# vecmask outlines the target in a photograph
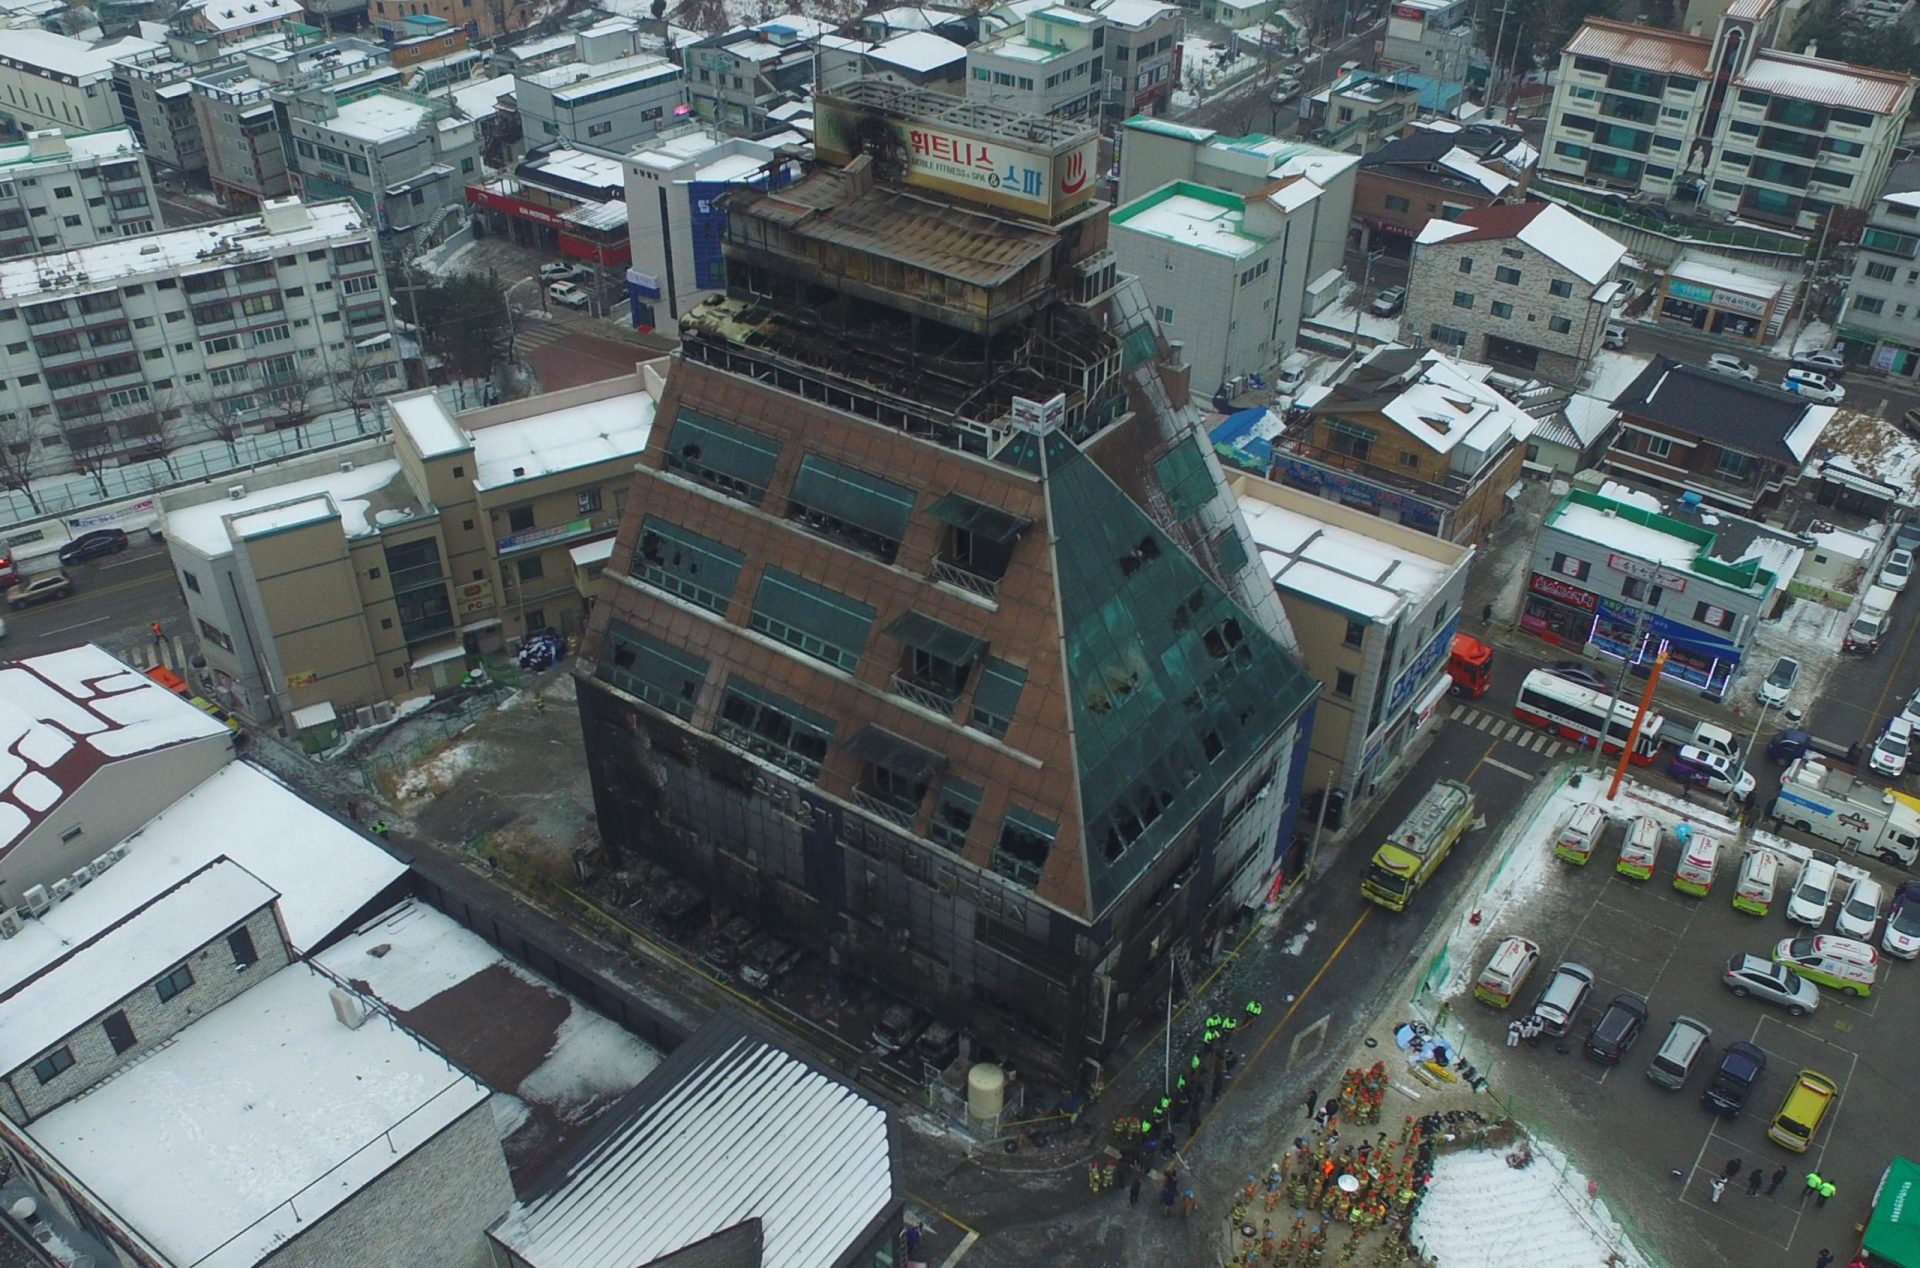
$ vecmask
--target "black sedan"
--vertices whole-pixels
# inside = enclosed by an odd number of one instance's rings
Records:
[[[126,533],[119,529],[102,529],[84,533],[58,548],[58,556],[62,565],[71,565],[122,551],[127,547],[129,539]]]

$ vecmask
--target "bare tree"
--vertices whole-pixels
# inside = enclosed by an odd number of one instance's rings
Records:
[[[183,417],[192,427],[203,431],[227,445],[231,465],[239,466],[238,442],[246,433],[245,413],[229,409],[227,402],[208,393],[187,396],[182,403]]]
[[[59,420],[60,431],[76,470],[92,479],[100,497],[105,498],[109,495],[103,472],[112,466],[120,447],[109,424],[97,414]]]
[[[303,427],[312,419],[320,393],[316,390],[320,385],[312,378],[297,373],[292,378],[275,384],[256,393],[258,420],[274,430],[294,429],[299,447],[307,445]]]
[[[35,512],[40,513],[43,509],[32,487],[32,460],[37,441],[33,420],[29,411],[20,409],[0,416],[0,489],[21,493]]]
[[[186,425],[184,411],[177,403],[171,389],[149,393],[146,399],[110,408],[102,412],[101,419],[114,427],[129,458],[156,459],[162,462],[171,478],[178,480],[181,476],[173,455],[189,441],[190,428]]]

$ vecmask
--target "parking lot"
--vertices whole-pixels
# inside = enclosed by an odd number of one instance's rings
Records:
[[[1810,1265],[1823,1247],[1844,1259],[1882,1169],[1894,1153],[1910,1149],[1911,1058],[1920,1035],[1911,1004],[1916,966],[1882,955],[1878,987],[1862,1000],[1820,987],[1818,1008],[1800,1019],[1756,998],[1735,998],[1720,980],[1728,959],[1741,951],[1766,958],[1779,939],[1803,932],[1783,916],[1794,872],[1784,869],[1772,911],[1763,917],[1740,913],[1730,905],[1740,856],[1728,831],[1711,892],[1699,899],[1672,888],[1679,850],[1668,833],[1652,879],[1632,881],[1613,870],[1626,824],[1615,822],[1585,868],[1553,863],[1522,913],[1503,918],[1487,935],[1480,959],[1507,935],[1520,934],[1540,944],[1541,961],[1511,1009],[1499,1012],[1464,996],[1455,1007],[1497,1071],[1491,1089],[1591,1175],[1608,1176],[1606,1198],[1648,1248],[1670,1264],[1761,1267]],[[1563,959],[1591,968],[1596,982],[1564,1040],[1505,1048],[1507,1022],[1526,1011]],[[1801,1069],[1818,1070],[1840,1087],[1838,1096],[1806,1153],[1794,1154],[1767,1139],[1767,1129]],[[1741,1114],[1724,1119],[1702,1106],[1700,1097],[1729,1042],[1746,1039],[1766,1053],[1767,1064]],[[1618,1066],[1597,1065],[1581,1051],[1588,1027],[1621,992],[1646,999],[1650,1019]],[[1649,1082],[1645,1072],[1676,1016],[1685,1014],[1708,1024],[1712,1040],[1678,1092]],[[1650,810],[1670,822],[1694,808],[1628,785],[1611,813],[1622,819]],[[1809,1169],[1833,1181],[1839,1191],[1824,1209],[1800,1196]],[[1748,1197],[1747,1177],[1757,1167],[1769,1177],[1784,1163],[1789,1170],[1777,1194]],[[1710,1185],[1735,1158],[1742,1169],[1715,1203]],[[1892,889],[1901,877],[1875,863],[1868,868]]]

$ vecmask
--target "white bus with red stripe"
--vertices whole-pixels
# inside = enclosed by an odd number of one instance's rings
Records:
[[[1629,735],[1637,707],[1626,699],[1612,703],[1610,725],[1608,722],[1610,696],[1542,670],[1534,670],[1525,677],[1513,712],[1519,720],[1545,729],[1587,750],[1598,742],[1603,753],[1619,754]],[[1659,748],[1664,722],[1662,714],[1649,710],[1628,760],[1639,765],[1651,764]]]

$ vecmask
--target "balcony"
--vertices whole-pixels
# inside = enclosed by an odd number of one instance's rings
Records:
[[[910,811],[864,789],[857,788],[852,791],[852,798],[857,806],[895,826],[910,832],[914,829],[918,811]]]
[[[943,684],[909,675],[902,671],[897,671],[891,675],[890,685],[893,692],[912,702],[943,716],[951,716],[957,704],[960,692]]]
[[[957,564],[936,558],[930,565],[928,576],[930,580],[954,587],[989,602],[997,602],[998,581],[978,575]]]

